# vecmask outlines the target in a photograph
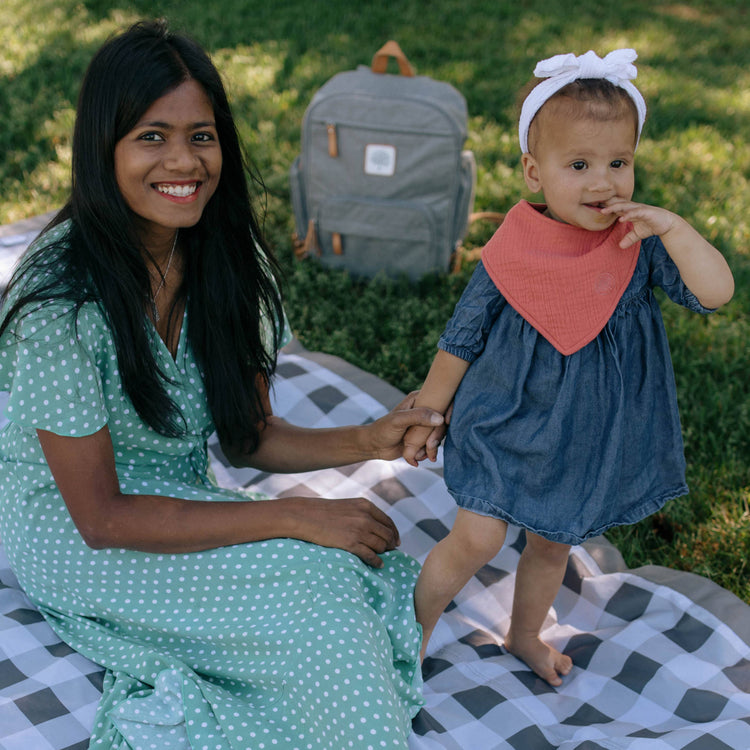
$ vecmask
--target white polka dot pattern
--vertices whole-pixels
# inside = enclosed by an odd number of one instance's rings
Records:
[[[351,554],[294,540],[279,539],[183,555],[159,555],[116,549],[92,550],[83,543],[54,484],[37,439],[36,428],[70,436],[87,435],[109,425],[122,491],[207,500],[249,498],[238,491],[217,488],[209,474],[206,442],[213,429],[199,370],[186,339],[187,315],[174,361],[151,326],[155,356],[173,382],[168,391],[188,420],[187,436],[178,439],[161,436],[142,422],[122,390],[112,336],[96,305],[84,305],[75,320],[71,304],[55,302],[24,314],[0,343],[0,387],[10,391],[7,414],[10,421],[0,437],[0,536],[23,587],[64,641],[109,670],[93,733],[91,748],[226,749],[273,748],[406,748],[411,719],[420,706],[419,634],[411,600],[419,564],[399,551],[385,554],[386,568],[375,572]]]

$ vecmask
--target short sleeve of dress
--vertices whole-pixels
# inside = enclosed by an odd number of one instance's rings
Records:
[[[648,253],[651,278],[651,286],[662,288],[672,302],[685,307],[691,311],[706,314],[714,312],[714,309],[704,307],[684,283],[674,262],[669,255],[661,240],[658,236],[652,236],[642,241],[641,253]]]
[[[11,421],[25,428],[46,430],[64,436],[85,436],[100,430],[107,422],[100,371],[97,366],[97,342],[102,335],[103,322],[97,310],[88,304],[76,314],[73,304],[61,301],[43,305],[36,309],[20,313],[4,336],[0,346],[0,380],[10,393],[6,413]]]
[[[438,347],[470,363],[477,359],[484,349],[487,336],[495,320],[506,303],[505,299],[487,273],[481,261],[477,266],[467,286],[457,304],[452,316],[438,342]]]

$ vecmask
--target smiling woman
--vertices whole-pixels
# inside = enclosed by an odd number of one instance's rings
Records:
[[[194,42],[157,24],[139,24],[106,43],[93,59],[82,86],[74,135],[73,188],[69,201],[24,258],[5,296],[0,327],[0,389],[9,391],[8,424],[0,435],[0,536],[20,582],[63,641],[108,669],[91,748],[165,747],[165,725],[171,748],[327,748],[384,746],[405,749],[411,720],[421,704],[420,635],[412,605],[417,562],[397,551],[398,531],[389,517],[366,499],[257,498],[216,487],[208,471],[207,440],[214,430],[234,463],[269,471],[305,471],[401,455],[403,434],[411,424],[440,425],[443,418],[427,409],[409,409],[413,397],[371,425],[314,430],[295,427],[273,415],[268,394],[278,350],[290,337],[274,275],[277,267],[252,210],[243,156],[221,79],[205,52]]]
[[[114,154],[115,177],[122,197],[133,215],[143,250],[144,260],[154,271],[151,275],[151,306],[154,323],[171,352],[175,355],[179,332],[178,326],[169,326],[170,317],[165,313],[182,304],[177,298],[182,284],[182,247],[178,246],[178,229],[196,226],[215,192],[221,175],[222,155],[211,102],[202,86],[194,80],[188,79],[155,101],[132,130],[116,143]],[[177,321],[182,309],[175,308]],[[173,266],[175,251],[177,258]]]
[[[116,144],[114,153],[117,184],[127,205],[139,218],[138,222],[142,240],[152,253],[161,245],[168,253],[176,228],[195,226],[216,189],[221,175],[222,154],[213,114],[213,107],[203,88],[195,80],[187,80],[152,104],[134,128]]]

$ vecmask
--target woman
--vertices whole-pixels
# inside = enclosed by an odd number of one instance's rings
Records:
[[[398,533],[390,518],[364,499],[336,500],[293,497],[262,501],[215,487],[208,475],[206,440],[215,429],[230,460],[267,471],[303,471],[401,454],[403,432],[412,424],[439,425],[442,419],[428,410],[409,409],[410,400],[369,426],[314,431],[292,426],[272,415],[268,395],[277,350],[289,337],[274,277],[277,269],[251,210],[241,149],[220,77],[203,49],[159,24],[139,24],[106,43],[94,57],[82,85],[73,142],[73,185],[70,200],[25,257],[6,295],[0,330],[0,388],[10,391],[7,427],[0,438],[0,533],[21,584],[63,640],[108,670],[91,746],[107,748],[279,748],[405,747],[411,719],[420,706],[419,633],[411,604],[417,563],[397,551]]]

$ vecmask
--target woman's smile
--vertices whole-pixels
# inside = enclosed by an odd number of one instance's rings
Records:
[[[158,183],[154,185],[155,189],[162,195],[167,198],[179,203],[190,202],[197,199],[201,184],[200,182],[191,182],[182,184],[181,183]]]
[[[222,152],[218,137],[212,104],[203,88],[194,80],[188,79],[153,103],[130,132],[119,141],[115,148],[115,173],[119,189],[128,206],[138,218],[144,244],[153,246],[168,243],[175,229],[194,226],[200,219],[219,182],[222,166]]]

